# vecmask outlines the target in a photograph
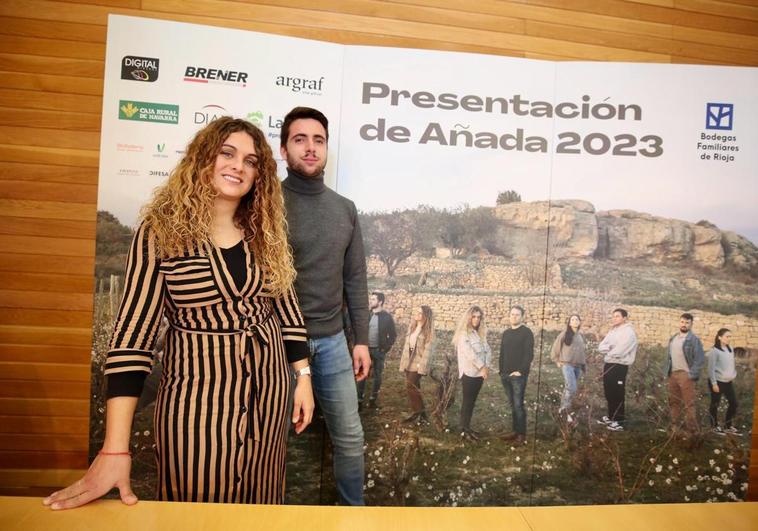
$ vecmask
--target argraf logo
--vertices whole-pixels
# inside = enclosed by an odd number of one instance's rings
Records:
[[[310,79],[297,77],[281,76],[277,76],[275,82],[276,86],[287,87],[293,92],[302,92],[306,94],[317,95],[321,95],[324,78],[323,76],[318,79]]]
[[[121,105],[120,109],[124,114],[127,118],[131,118],[138,110],[138,107],[134,106],[132,102],[129,102],[125,105]]]

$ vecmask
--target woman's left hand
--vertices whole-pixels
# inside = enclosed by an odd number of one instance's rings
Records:
[[[296,388],[294,392],[294,403],[292,419],[295,429],[296,434],[302,433],[312,421],[313,413],[315,406],[312,389],[311,379],[311,375],[302,375],[297,378]]]

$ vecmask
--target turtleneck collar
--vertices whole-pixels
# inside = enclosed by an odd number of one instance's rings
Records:
[[[288,176],[283,183],[287,187],[292,190],[299,193],[313,195],[322,193],[325,189],[324,176],[324,171],[318,177],[305,177],[299,173],[287,167],[287,172]]]

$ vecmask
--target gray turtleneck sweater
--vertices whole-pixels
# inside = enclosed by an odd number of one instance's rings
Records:
[[[289,242],[292,248],[297,275],[295,286],[309,337],[324,337],[339,333],[343,329],[342,304],[346,301],[355,338],[355,344],[367,345],[369,315],[365,256],[356,207],[353,202],[325,186],[322,175],[316,178],[306,178],[288,168],[288,176],[283,182],[282,187],[289,229]]]

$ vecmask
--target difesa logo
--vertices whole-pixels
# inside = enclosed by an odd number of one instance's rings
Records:
[[[190,65],[186,67],[183,79],[186,82],[190,82],[206,84],[221,84],[240,87],[247,87],[248,73],[239,71]]]
[[[121,79],[145,82],[154,82],[158,79],[159,71],[159,58],[132,56],[125,56],[122,58],[121,71]]]
[[[118,118],[122,120],[142,121],[147,122],[159,123],[178,124],[179,120],[179,105],[148,102],[143,102],[131,100],[119,100],[119,113]]]
[[[281,87],[285,87],[293,92],[311,95],[322,95],[324,77],[316,78],[295,77],[280,75],[275,78],[275,85]]]

